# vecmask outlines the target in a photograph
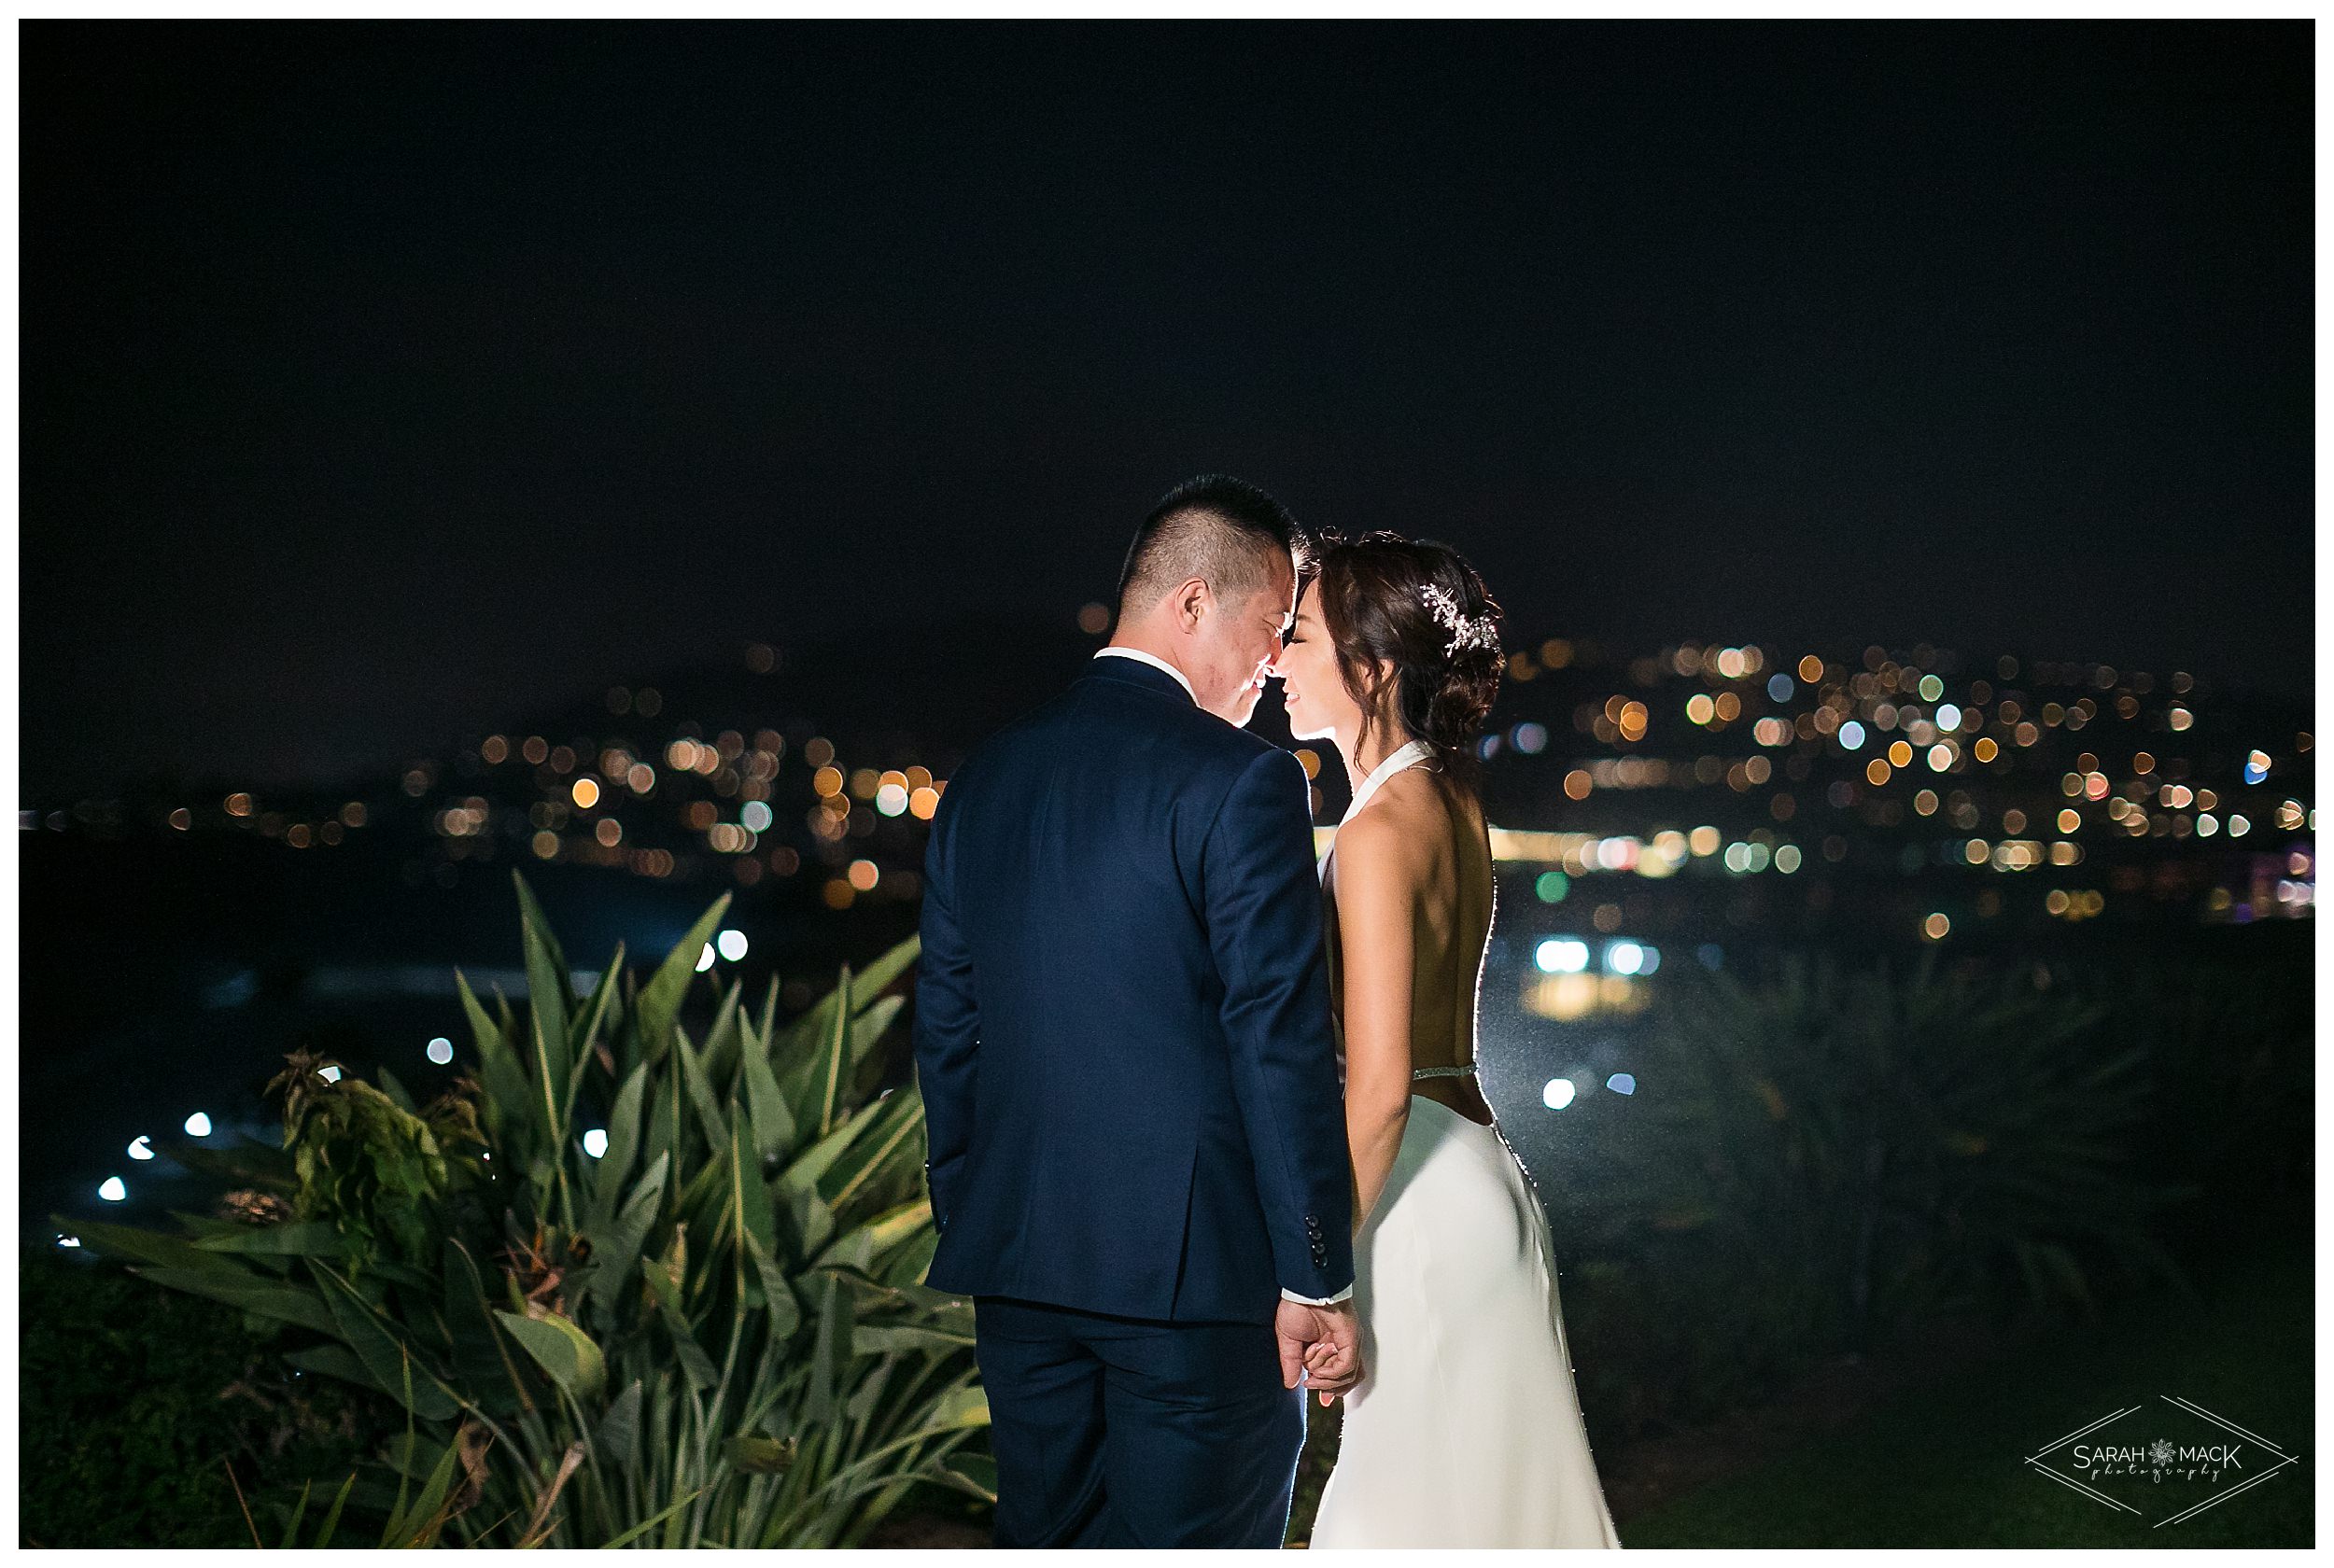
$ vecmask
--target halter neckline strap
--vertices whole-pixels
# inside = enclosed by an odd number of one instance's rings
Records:
[[[1421,740],[1412,740],[1396,749],[1369,773],[1354,791],[1353,798],[1341,819],[1341,827],[1355,817],[1387,778],[1395,773],[1432,758],[1432,747]]]

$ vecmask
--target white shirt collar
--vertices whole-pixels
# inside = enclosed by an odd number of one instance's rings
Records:
[[[1174,678],[1192,698],[1196,707],[1196,694],[1189,680],[1179,669],[1150,653],[1128,647],[1109,646],[1097,651],[1093,657],[1118,656],[1132,659],[1166,672]]]

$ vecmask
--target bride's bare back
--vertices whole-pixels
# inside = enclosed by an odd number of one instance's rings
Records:
[[[1467,1066],[1474,1062],[1477,1010],[1482,971],[1494,916],[1495,893],[1487,832],[1479,804],[1431,766],[1413,766],[1389,776],[1354,821],[1372,817],[1394,833],[1369,834],[1374,845],[1399,844],[1403,882],[1412,891],[1413,980],[1408,1038],[1412,1042],[1413,1069]],[[1324,880],[1324,920],[1331,994],[1343,1069],[1344,1006],[1343,951],[1337,911],[1338,854],[1333,847]],[[1411,1090],[1482,1125],[1494,1120],[1475,1075],[1417,1079]]]

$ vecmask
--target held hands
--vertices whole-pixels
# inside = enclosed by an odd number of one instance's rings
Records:
[[[1277,1310],[1275,1325],[1286,1388],[1296,1388],[1301,1378],[1318,1395],[1324,1407],[1359,1383],[1362,1373],[1357,1319],[1349,1301],[1323,1307],[1283,1300]]]

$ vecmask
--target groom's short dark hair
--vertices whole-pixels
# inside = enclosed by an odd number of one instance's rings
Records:
[[[1125,559],[1118,586],[1118,620],[1156,601],[1159,595],[1193,576],[1201,576],[1219,597],[1237,599],[1264,586],[1270,577],[1263,562],[1274,548],[1287,552],[1301,583],[1310,574],[1314,554],[1313,536],[1276,498],[1256,484],[1229,475],[1208,474],[1188,480],[1169,490],[1138,528]]]

